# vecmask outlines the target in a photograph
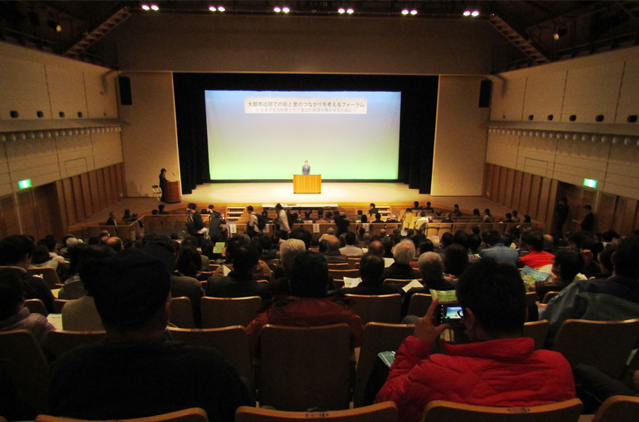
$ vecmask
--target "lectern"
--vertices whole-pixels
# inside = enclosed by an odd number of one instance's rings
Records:
[[[165,202],[170,203],[177,203],[181,202],[181,193],[179,181],[167,181],[167,188],[164,194]]]
[[[321,194],[321,175],[293,175],[294,194]]]

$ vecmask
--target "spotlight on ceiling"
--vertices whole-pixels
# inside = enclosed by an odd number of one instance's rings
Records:
[[[474,17],[478,17],[480,14],[481,13],[477,10],[475,10],[471,12],[471,16]]]
[[[275,6],[273,10],[274,10],[275,13],[280,13],[282,10],[279,6]]]
[[[290,12],[290,8],[286,6],[282,7],[282,12],[286,14],[288,14]]]
[[[151,4],[150,6],[151,10],[155,11],[159,11],[159,6],[156,4]]]
[[[470,10],[466,10],[463,12],[463,16],[467,17],[471,15],[471,11]]]
[[[142,4],[141,7],[143,10],[148,11],[150,10],[150,6],[147,4]]]
[[[216,7],[211,5],[211,6],[208,7],[208,10],[212,12],[216,12],[217,10],[217,8]]]
[[[343,14],[347,11],[342,7],[341,6],[338,10],[339,15],[340,14]]]
[[[417,9],[413,9],[410,11],[410,15],[414,16],[418,14],[418,10]]]
[[[226,10],[224,6],[221,5],[217,7],[217,10],[220,12],[225,12]]]
[[[559,39],[567,34],[567,29],[565,28],[561,28],[558,30],[553,35],[553,39],[555,40],[559,40]]]
[[[354,9],[349,7],[346,11],[346,13],[350,15],[354,13]]]
[[[403,9],[401,12],[401,14],[405,16],[409,14],[410,13],[408,9]]]

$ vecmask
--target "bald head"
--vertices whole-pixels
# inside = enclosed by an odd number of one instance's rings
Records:
[[[340,242],[338,238],[334,236],[330,236],[327,240],[327,250],[330,251],[339,251],[340,247]]]
[[[382,243],[378,240],[377,240],[370,242],[368,249],[368,253],[369,253],[383,257],[384,255],[384,247]]]
[[[105,243],[108,246],[115,250],[116,252],[120,252],[124,249],[122,240],[118,237],[113,236],[108,238]]]

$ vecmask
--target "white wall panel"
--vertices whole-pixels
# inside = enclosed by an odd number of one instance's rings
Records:
[[[516,135],[512,135],[489,133],[488,137],[486,157],[486,162],[510,168],[516,168],[518,153],[519,150]]]
[[[627,60],[625,64],[623,79],[621,87],[621,91],[618,104],[615,123],[627,123],[628,115],[639,115],[639,59]]]
[[[563,102],[566,79],[566,71],[559,71],[541,75],[528,76],[527,80],[525,94],[523,116],[523,120],[528,120],[530,115],[534,116],[533,121],[551,121],[547,116],[553,115],[552,121],[561,121],[562,104]]]
[[[108,132],[106,133],[95,134],[91,135],[95,168],[100,168],[123,162],[123,158],[121,144],[120,132]]]
[[[490,119],[494,121],[518,121],[522,120],[522,116],[526,89],[526,77],[518,75],[512,76],[500,76],[494,79],[491,104]]]
[[[85,119],[88,114],[87,110],[86,95],[83,73],[80,69],[73,69],[54,66],[46,66],[48,86],[51,104],[52,114],[54,119],[62,119],[60,118],[75,119],[80,118],[79,114],[80,112]],[[60,112],[65,112],[65,117],[60,117]]]
[[[3,57],[0,69],[0,111],[0,120],[14,120],[10,115],[10,111],[14,110],[19,112],[19,119],[37,119],[37,111],[42,111],[45,119],[51,117],[45,70],[43,63],[34,63],[29,61],[11,57]]]

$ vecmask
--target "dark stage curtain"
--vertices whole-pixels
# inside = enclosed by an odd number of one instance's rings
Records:
[[[188,194],[200,184],[210,182],[208,153],[208,148],[204,90],[277,90],[300,91],[401,91],[400,138],[398,172],[398,181],[406,184],[422,193],[430,193],[432,170],[438,83],[438,76],[389,76],[367,75],[295,75],[273,74],[218,74],[174,73],[174,81],[179,157],[181,170],[182,193]]]

